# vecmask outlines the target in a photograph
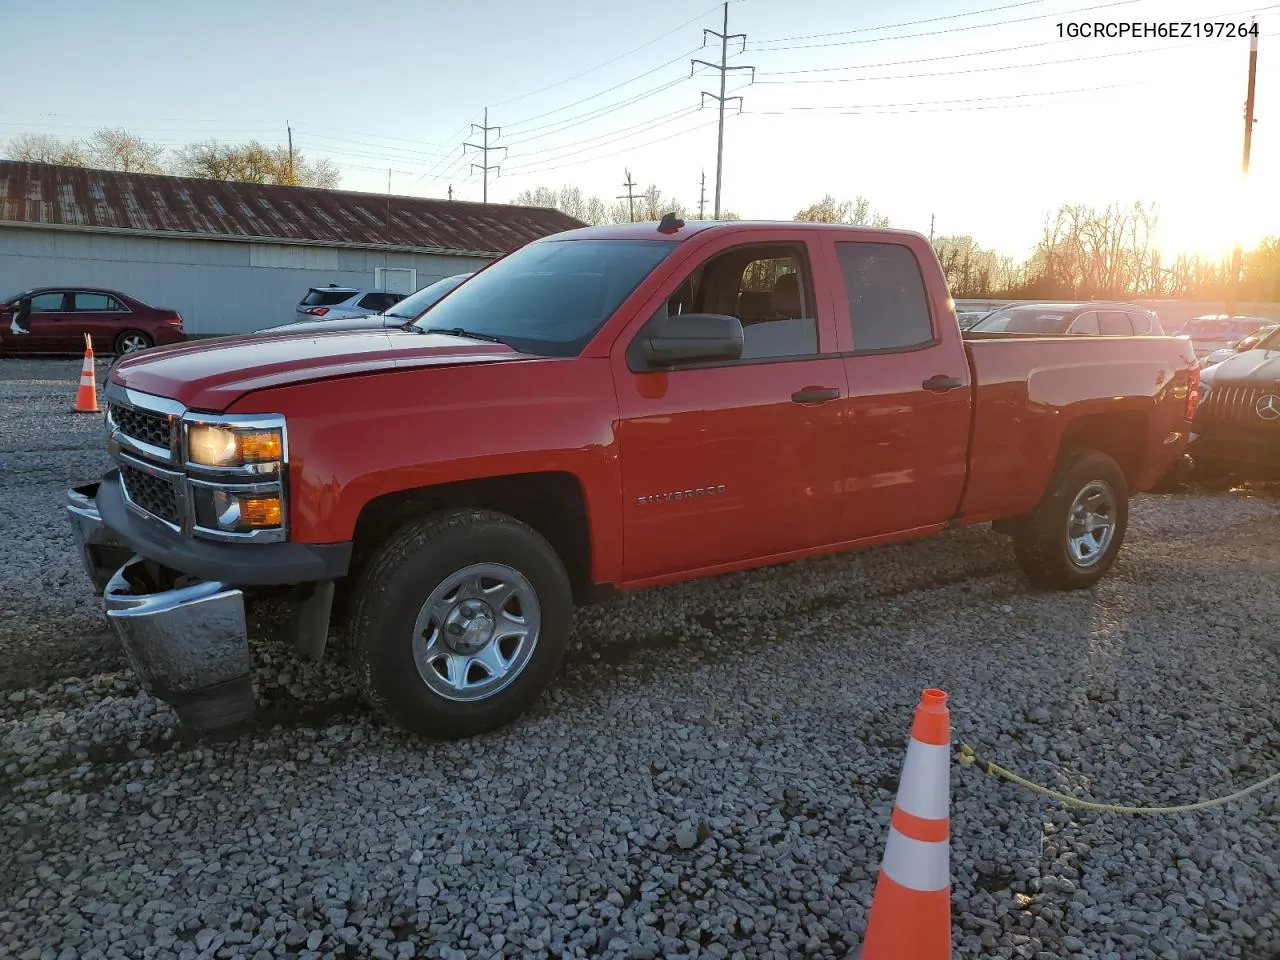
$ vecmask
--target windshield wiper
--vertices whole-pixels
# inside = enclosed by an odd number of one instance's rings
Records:
[[[501,338],[490,335],[467,330],[459,327],[453,328],[418,328],[423,334],[444,334],[502,344],[506,343]]]

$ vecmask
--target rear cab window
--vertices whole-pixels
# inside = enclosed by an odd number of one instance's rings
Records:
[[[852,352],[856,355],[906,351],[930,345],[936,341],[923,274],[914,253],[905,244],[862,241],[836,241],[835,248],[848,300],[852,337]]]

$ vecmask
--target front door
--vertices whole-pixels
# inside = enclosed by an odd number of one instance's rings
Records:
[[[777,243],[736,245],[727,237],[707,246],[695,267],[671,282],[646,308],[646,314],[716,313],[737,316],[744,325],[744,356],[736,361],[691,364],[670,371],[638,372],[626,352],[639,331],[633,328],[615,344],[613,360],[620,410],[619,428],[624,500],[624,565],[626,581],[644,581],[776,556],[830,542],[839,524],[841,463],[839,440],[842,398],[847,394],[843,365],[836,353],[832,302],[817,300],[812,277],[813,252],[804,233],[781,234]]]
[[[70,294],[62,291],[38,293],[31,298],[30,312],[24,324],[29,333],[25,335],[7,334],[6,338],[14,350],[31,353],[56,352],[64,348],[60,345],[64,325],[72,307]]]
[[[850,395],[846,405],[847,478],[842,541],[891,535],[945,523],[957,513],[964,489],[972,404],[970,367],[957,325],[943,292],[930,300],[915,249],[886,235],[886,242],[834,241],[831,249],[845,292],[837,306]]]

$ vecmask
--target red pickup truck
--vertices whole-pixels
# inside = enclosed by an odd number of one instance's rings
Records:
[[[332,624],[372,706],[407,728],[434,737],[463,737],[512,721],[554,680],[577,605],[612,587],[627,590],[922,536],[957,525],[991,522],[1007,534],[1030,581],[1051,588],[1088,588],[1112,565],[1125,534],[1129,495],[1152,488],[1183,455],[1197,396],[1198,368],[1189,342],[1170,338],[962,337],[939,263],[919,233],[815,224],[683,222],[668,216],[662,223],[579,229],[536,241],[490,264],[406,328],[239,338],[159,348],[117,363],[105,388],[107,444],[116,466],[98,482],[69,490],[68,507],[89,574],[103,591],[107,614],[143,683],[197,730],[239,723],[255,712],[244,597],[270,591],[290,597],[292,639],[303,656],[321,656]]]

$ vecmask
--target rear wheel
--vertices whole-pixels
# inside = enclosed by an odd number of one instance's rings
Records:
[[[348,631],[349,651],[361,691],[375,709],[415,733],[447,740],[474,735],[509,723],[524,712],[551,683],[562,662],[574,614],[570,583],[561,560],[544,538],[523,523],[493,511],[466,509],[433,515],[407,524],[382,546],[359,579],[352,600]]]
[[[1112,457],[1097,451],[1080,451],[1063,457],[1048,489],[1035,509],[1017,522],[1013,536],[1015,555],[1023,571],[1035,585],[1055,589],[1082,589],[1092,586],[1111,568],[1122,544],[1127,527],[1129,491],[1124,472]]]
[[[146,334],[140,331],[131,330],[120,333],[115,342],[115,353],[119,356],[124,356],[151,347],[154,341]]]

